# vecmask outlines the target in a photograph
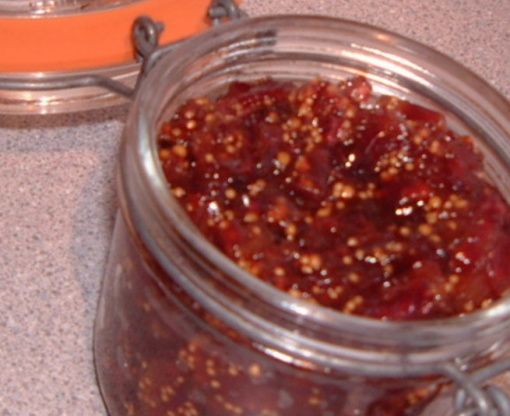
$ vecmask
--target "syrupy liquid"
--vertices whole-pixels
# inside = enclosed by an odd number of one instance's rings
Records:
[[[449,129],[442,114],[393,97],[374,95],[366,79],[360,77],[336,84],[319,80],[302,85],[266,80],[250,84],[234,83],[225,95],[214,101],[204,98],[189,101],[163,126],[159,138],[161,163],[174,194],[205,236],[236,263],[257,277],[292,295],[347,313],[382,319],[409,320],[440,318],[464,314],[487,306],[504,295],[510,286],[510,276],[505,258],[510,249],[510,208],[496,188],[485,177],[482,157],[470,137],[462,136]]]

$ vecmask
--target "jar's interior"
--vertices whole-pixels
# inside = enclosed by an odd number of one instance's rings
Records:
[[[229,47],[218,51],[214,57],[209,56],[202,61],[197,61],[194,68],[189,71],[194,73],[192,80],[183,78],[178,97],[168,97],[169,102],[158,121],[158,127],[165,120],[169,118],[179,105],[191,98],[203,96],[205,90],[210,98],[221,95],[233,81],[249,82],[267,78],[285,81],[304,82],[318,77],[335,82],[362,75],[367,78],[374,88],[375,95],[392,95],[444,114],[450,128],[464,135],[472,136],[484,155],[487,173],[506,198],[510,201],[510,177],[507,173],[510,165],[510,141],[480,116],[486,111],[481,104],[474,112],[468,96],[463,96],[447,89],[453,80],[441,80],[441,74],[425,73],[433,79],[420,76],[422,68],[405,58],[387,53],[381,50],[353,43],[343,50],[335,51],[335,41],[331,40],[331,45],[323,44],[314,53],[309,44],[315,40],[297,31],[283,35],[266,33],[261,36],[245,51],[246,44],[238,45],[239,51]],[[210,59],[214,59],[214,64],[200,75],[196,76],[201,66]],[[272,36],[285,37],[278,42],[285,42],[285,46],[280,49]],[[248,55],[252,48],[257,50],[257,57],[255,61]],[[433,84],[434,79],[446,85]],[[332,55],[326,55],[327,50],[336,52]],[[458,87],[464,80],[459,77]],[[222,55],[227,57],[224,61]]]
[[[264,327],[265,331],[276,330],[281,339],[288,339],[288,347],[292,349],[292,332],[309,335],[310,350],[302,352],[331,363],[336,361],[330,355],[334,348],[328,342],[339,345],[337,335],[341,334],[343,344],[375,343],[375,350],[382,353],[390,366],[402,360],[401,348],[416,348],[417,353],[407,355],[405,361],[421,364],[464,356],[491,348],[501,340],[501,331],[508,323],[509,303],[507,299],[484,311],[457,318],[414,324],[375,322],[369,319],[347,316],[297,300],[258,281],[239,269],[201,238],[168,192],[157,158],[156,139],[160,126],[183,102],[192,97],[218,95],[234,80],[248,81],[268,77],[299,82],[319,77],[337,81],[355,75],[363,75],[371,81],[377,93],[395,95],[444,113],[452,128],[475,137],[480,148],[484,152],[488,174],[506,196],[510,194],[509,161],[510,153],[508,115],[509,105],[482,81],[445,57],[397,36],[352,23],[325,19],[292,17],[251,21],[249,26],[232,25],[228,30],[220,30],[196,40],[163,61],[150,76],[135,105],[136,124],[131,126],[137,133],[137,157],[142,162],[141,179],[148,191],[147,200],[157,201],[158,209],[142,208],[135,214],[135,221],[148,226],[141,232],[146,242],[165,265],[171,253],[164,247],[170,235],[155,224],[158,214],[172,224],[172,233],[176,232],[211,263],[234,279],[227,284],[245,298],[236,300],[243,305],[259,300],[257,325],[264,314],[273,316],[272,325]],[[343,348],[341,353],[352,361],[357,356],[368,362],[373,351],[362,353]],[[189,290],[201,290],[208,284],[198,274],[196,282],[189,276],[184,285],[197,284]],[[273,307],[293,315],[297,320],[282,316],[275,330]],[[216,312],[232,306],[218,300]],[[238,328],[243,326],[238,315],[232,322]],[[339,359],[338,366],[348,364]],[[471,343],[460,341],[470,337]],[[369,371],[378,371],[376,364]],[[143,221],[149,215],[153,215],[151,220]],[[271,343],[267,337],[260,341]]]

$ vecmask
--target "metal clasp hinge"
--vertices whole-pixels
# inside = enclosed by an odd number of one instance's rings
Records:
[[[510,416],[510,396],[499,387],[495,385],[487,383],[487,381],[505,372],[510,371],[510,360],[509,358],[496,362],[488,366],[469,374],[463,371],[453,364],[445,366],[441,369],[441,373],[454,382],[458,387],[454,397],[455,416]]]
[[[219,25],[224,19],[233,20],[239,19],[247,16],[246,12],[243,11],[234,0],[214,0],[208,10],[208,17],[212,22],[214,26]]]
[[[133,42],[137,56],[142,63],[142,67],[134,90],[136,91],[140,83],[161,57],[186,41],[161,47],[159,45],[159,37],[165,27],[160,23],[153,21],[150,17],[142,16],[135,20],[133,28]],[[247,14],[238,5],[235,0],[212,0],[207,12],[207,16],[215,27],[226,21],[231,21],[247,17]]]

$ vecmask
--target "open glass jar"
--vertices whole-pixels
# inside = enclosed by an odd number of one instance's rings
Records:
[[[169,191],[158,159],[157,136],[162,123],[188,98],[221,93],[233,80],[254,80],[266,77],[299,82],[317,77],[334,80],[362,74],[370,80],[376,92],[395,95],[444,113],[453,129],[473,135],[485,156],[487,172],[504,195],[510,195],[510,105],[484,82],[443,55],[396,35],[356,23],[326,18],[284,16],[252,19],[228,24],[191,40],[160,60],[141,85],[124,131],[119,180],[120,208],[100,301],[95,334],[96,365],[103,395],[111,415],[304,416],[350,416],[449,415],[464,408],[466,415],[509,414],[508,402],[496,387],[485,392],[475,385],[507,367],[507,363],[493,365],[507,353],[510,335],[510,299],[506,299],[485,310],[460,317],[428,322],[387,322],[345,315],[296,299],[265,284],[236,266],[201,236]],[[455,381],[467,394],[459,394],[454,408]],[[466,374],[481,369],[473,378]]]

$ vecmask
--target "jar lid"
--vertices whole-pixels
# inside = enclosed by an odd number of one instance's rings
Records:
[[[149,16],[164,28],[159,39],[160,45],[170,45],[195,35],[208,27],[212,7],[225,7],[231,4],[237,7],[233,0],[136,0],[0,0],[0,37],[2,41],[2,52],[0,56],[0,114],[55,113],[86,110],[114,105],[122,102],[122,97],[94,86],[74,86],[67,88],[64,82],[54,89],[48,81],[48,88],[42,88],[39,82],[91,76],[98,76],[120,82],[131,88],[135,84],[140,68],[135,56],[132,37],[133,25],[138,16]]]
[[[160,40],[165,44],[194,35],[207,27],[206,12],[210,0],[165,0],[117,1],[109,7],[105,7],[112,2],[96,1],[100,5],[86,7],[94,1],[24,2],[21,3],[35,4],[36,8],[30,13],[11,15],[0,15],[0,38],[2,38],[2,52],[0,56],[0,73],[12,73],[40,71],[72,71],[97,68],[128,63],[134,59],[131,38],[131,31],[134,20],[141,15],[148,15],[164,24],[165,29]],[[79,10],[68,7],[82,5]],[[54,8],[48,9],[50,4],[55,4]]]

